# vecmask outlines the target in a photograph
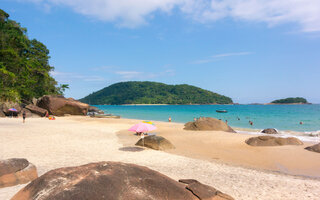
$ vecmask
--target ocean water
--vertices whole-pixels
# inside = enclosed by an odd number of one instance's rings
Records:
[[[262,129],[269,128],[275,128],[284,133],[302,135],[301,132],[305,135],[311,134],[315,135],[320,133],[320,104],[313,104],[311,105],[119,105],[95,105],[106,113],[110,113],[115,115],[119,115],[124,118],[129,118],[145,120],[168,121],[169,116],[171,117],[173,122],[178,122],[185,123],[189,121],[193,121],[194,117],[212,117],[226,121],[227,119],[229,126],[253,130],[248,132],[255,132]],[[227,113],[217,113],[216,110],[227,110]],[[253,126],[249,124],[249,120],[253,122]],[[301,126],[300,122],[304,122]]]

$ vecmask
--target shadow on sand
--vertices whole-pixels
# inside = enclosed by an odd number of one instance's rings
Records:
[[[123,151],[138,152],[145,150],[143,149],[145,148],[137,147],[121,147],[123,148],[119,148],[119,150]]]

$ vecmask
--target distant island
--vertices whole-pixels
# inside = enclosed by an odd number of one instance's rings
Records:
[[[290,97],[292,98],[288,98],[276,100],[272,101],[271,104],[308,104],[308,103],[306,99],[301,97],[295,97],[297,98]]]
[[[81,99],[79,101],[93,105],[99,105],[106,104],[111,105],[134,104],[232,104],[233,102],[231,98],[206,90],[193,86],[185,84],[177,85],[168,85],[163,83],[144,81],[145,82],[135,81],[131,81],[127,82],[122,82],[113,84],[89,95]]]

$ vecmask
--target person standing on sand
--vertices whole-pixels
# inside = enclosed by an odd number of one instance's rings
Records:
[[[171,122],[171,117],[169,115],[168,121]]]
[[[23,123],[25,123],[26,113],[24,110],[22,114],[23,119]]]

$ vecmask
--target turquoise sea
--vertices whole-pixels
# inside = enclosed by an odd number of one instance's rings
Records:
[[[223,120],[227,120],[229,125],[233,127],[254,129],[275,128],[282,131],[311,132],[318,132],[320,129],[320,104],[314,104],[310,105],[119,105],[94,105],[106,113],[110,113],[115,115],[119,115],[124,118],[129,118],[145,120],[167,121],[169,116],[171,117],[173,122],[179,122],[184,123],[189,121],[193,121],[194,117],[214,117]],[[227,110],[227,113],[217,113],[216,110]],[[252,127],[249,123],[249,120],[253,122]],[[303,122],[302,126],[299,122]]]

